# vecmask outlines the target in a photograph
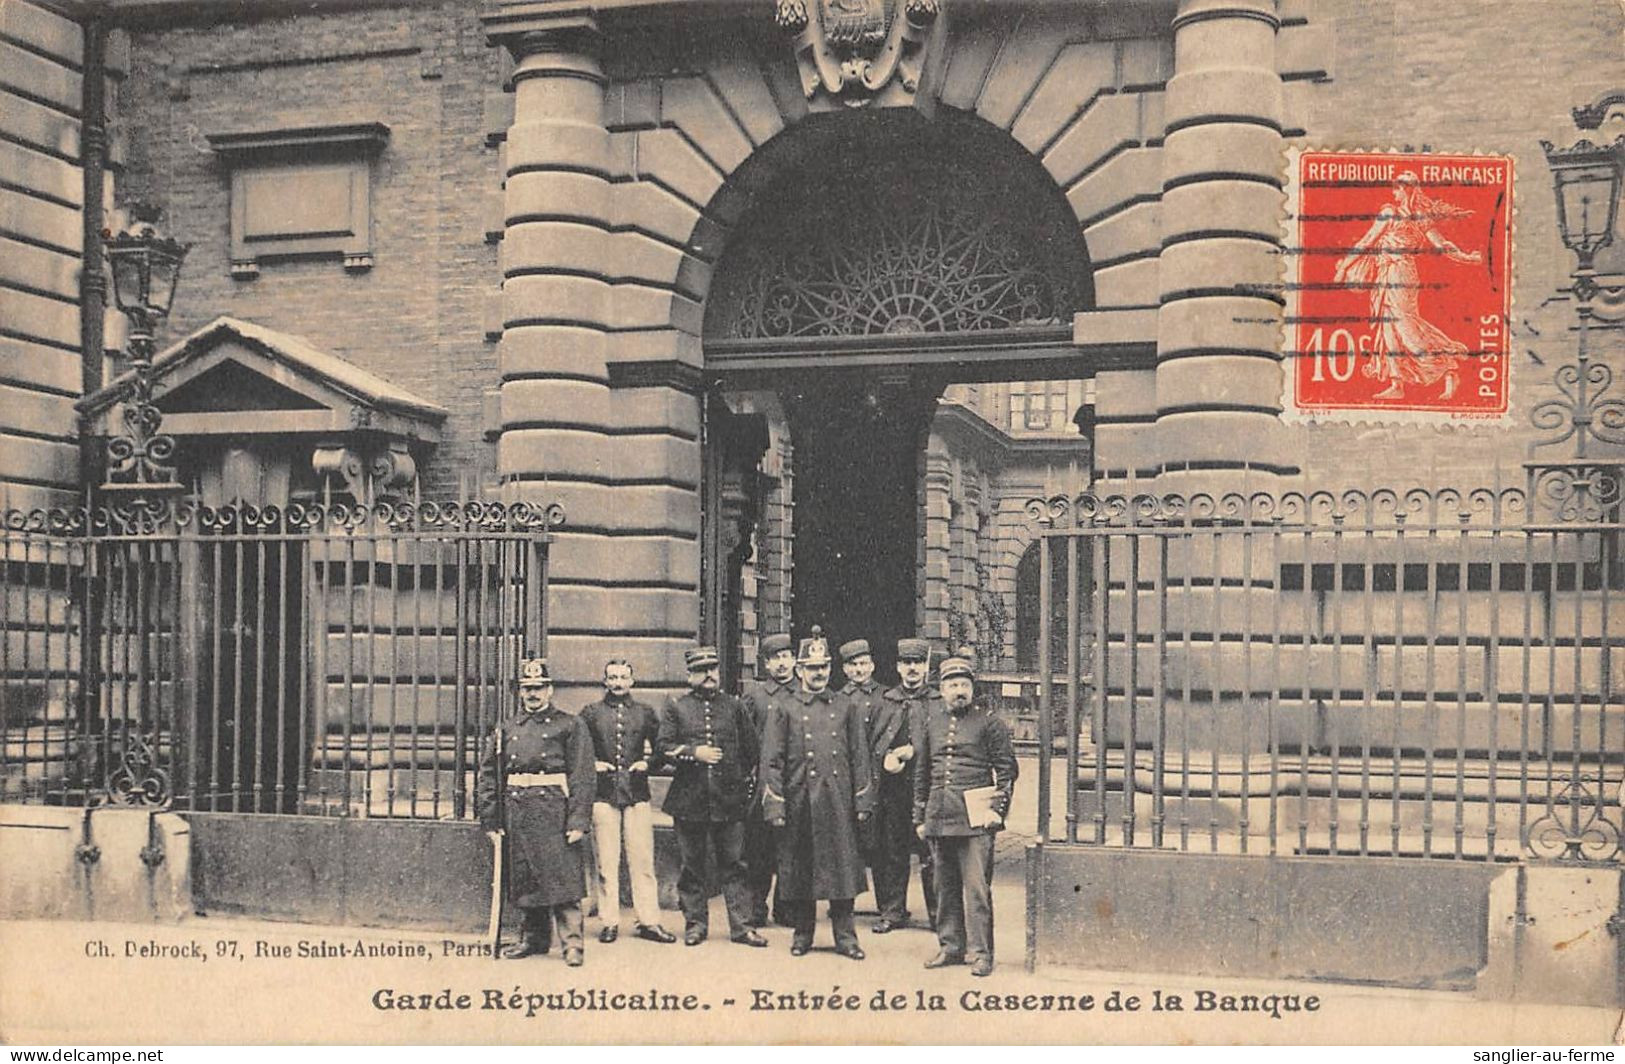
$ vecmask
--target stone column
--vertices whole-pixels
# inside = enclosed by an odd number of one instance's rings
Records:
[[[1246,468],[1266,474],[1293,472],[1281,422],[1283,144],[1281,135],[1282,87],[1275,61],[1278,19],[1274,0],[1180,0],[1174,22],[1175,72],[1166,89],[1158,337],[1156,449],[1162,490],[1226,490],[1240,486]],[[1250,486],[1266,486],[1249,473]]]
[[[1283,175],[1282,84],[1276,69],[1276,0],[1180,0],[1174,20],[1174,73],[1166,89],[1157,368],[1155,377],[1157,492],[1212,493],[1279,489],[1281,475],[1296,473],[1281,413]],[[1265,616],[1277,588],[1267,551],[1254,551],[1250,562],[1234,543],[1217,557],[1173,550],[1160,565],[1156,551],[1141,552],[1141,630],[1153,618],[1155,581],[1211,586],[1221,630],[1178,641],[1168,649],[1163,665],[1169,684],[1189,683],[1196,702],[1188,706],[1172,691],[1163,710],[1170,735],[1185,726],[1183,714],[1205,712],[1215,719],[1217,749],[1235,749],[1240,743],[1238,724],[1257,718],[1269,703],[1267,669],[1252,668],[1252,690],[1235,693],[1233,678],[1247,671],[1238,658],[1258,652],[1237,639],[1237,618]],[[1225,691],[1221,705],[1209,700],[1215,687]],[[1121,554],[1112,561],[1122,574],[1129,560]]]
[[[612,656],[630,658],[647,698],[683,684],[682,650],[693,642],[698,627],[700,430],[695,374],[611,372],[625,337],[617,333],[611,139],[603,121],[606,82],[600,60],[604,40],[588,15],[538,13],[533,3],[495,3],[484,14],[489,37],[509,48],[515,59],[513,121],[507,136],[502,254],[501,425],[497,465],[508,499],[562,503],[567,518],[551,549],[549,577],[549,650],[562,704],[572,708],[598,696],[603,663]]]

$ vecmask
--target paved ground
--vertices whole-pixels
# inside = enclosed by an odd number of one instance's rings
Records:
[[[695,948],[624,939],[609,947],[589,940],[586,967],[570,970],[556,955],[500,962],[481,955],[478,939],[201,918],[173,926],[30,922],[0,923],[0,1041],[13,1044],[249,1042],[740,1042],[1267,1043],[1599,1044],[1613,1040],[1620,1017],[1605,1010],[1492,1003],[1461,994],[1063,969],[1025,973],[1019,963],[1022,933],[1016,884],[999,883],[998,939],[1004,959],[992,978],[974,979],[962,968],[925,971],[920,967],[936,946],[925,930],[862,936],[870,959],[854,963],[832,953],[824,929],[817,950],[802,959],[788,956],[788,930],[770,929],[771,948],[752,949],[717,938]],[[1235,1012],[1201,1005],[1248,1004],[1246,994],[1267,1011]],[[1155,1010],[1177,994],[1182,1011]]]

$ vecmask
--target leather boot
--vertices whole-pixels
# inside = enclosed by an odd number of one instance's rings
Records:
[[[500,954],[503,959],[519,959],[529,956],[547,954],[551,947],[551,913],[544,912],[537,913],[526,909],[519,941],[501,949]]]

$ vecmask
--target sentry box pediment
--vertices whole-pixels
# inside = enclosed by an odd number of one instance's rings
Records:
[[[321,350],[300,337],[229,317],[221,317],[157,355],[153,364],[155,403],[163,414],[163,431],[175,436],[260,436],[317,435],[330,438],[362,433],[421,444],[437,443],[448,411],[343,358]],[[135,377],[128,372],[78,403],[92,435],[105,437],[123,431],[119,410]]]

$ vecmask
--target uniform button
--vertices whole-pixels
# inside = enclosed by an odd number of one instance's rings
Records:
[[[805,754],[806,759],[810,759],[814,758],[814,753],[810,751]]]
[[[812,735],[810,732],[805,734],[805,739],[810,740],[814,737]]]
[[[831,773],[832,776],[837,776],[839,775],[838,770],[832,770]]]
[[[816,777],[817,773],[816,770],[809,770],[809,776]]]

